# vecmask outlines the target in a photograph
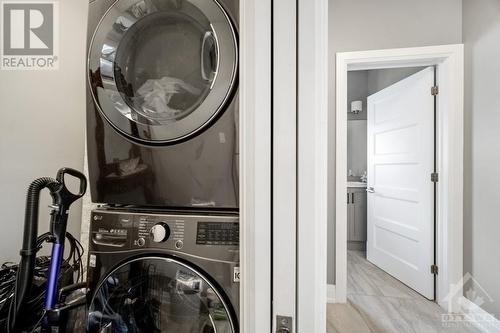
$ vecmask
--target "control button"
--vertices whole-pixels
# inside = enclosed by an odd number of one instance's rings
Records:
[[[151,228],[150,233],[152,237],[154,242],[158,243],[166,241],[169,238],[170,234],[170,229],[168,225],[165,223],[161,222],[156,224]]]
[[[183,241],[181,240],[177,240],[175,243],[175,248],[177,249],[181,249],[183,246]]]
[[[144,238],[139,238],[137,241],[137,245],[141,247],[145,245],[146,242]]]

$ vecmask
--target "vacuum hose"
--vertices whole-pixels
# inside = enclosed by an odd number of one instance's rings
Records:
[[[54,179],[47,177],[37,179],[30,184],[27,195],[24,227],[23,244],[20,252],[21,258],[18,270],[16,282],[16,287],[13,301],[9,313],[9,320],[8,329],[12,332],[17,332],[17,324],[16,320],[30,294],[33,277],[33,271],[35,264],[36,254],[38,250],[37,242],[38,230],[38,216],[40,193],[44,188],[48,188],[52,195],[61,187],[61,183]]]

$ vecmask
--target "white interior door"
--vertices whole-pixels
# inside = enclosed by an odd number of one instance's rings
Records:
[[[431,180],[431,175],[434,170],[434,97],[431,93],[435,75],[433,67],[429,67],[403,80],[368,97],[368,141],[367,150],[368,184],[368,224],[367,259],[390,274],[429,299],[434,299],[434,277],[431,271],[431,266],[434,262],[434,185]]]

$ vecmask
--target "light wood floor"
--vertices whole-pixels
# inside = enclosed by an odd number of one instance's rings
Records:
[[[347,304],[328,304],[327,312],[327,333],[428,333],[439,332],[474,333],[478,331],[470,327],[443,327],[440,316],[445,312],[436,303],[429,301],[420,295],[366,260],[364,252],[356,251],[348,251],[348,267]]]

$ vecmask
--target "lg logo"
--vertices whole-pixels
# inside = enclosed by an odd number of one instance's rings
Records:
[[[57,23],[58,5],[56,2],[33,2],[31,3],[19,1],[4,1],[2,5],[2,68],[14,69],[18,68],[27,69],[50,69],[54,68],[54,63],[57,59]]]

